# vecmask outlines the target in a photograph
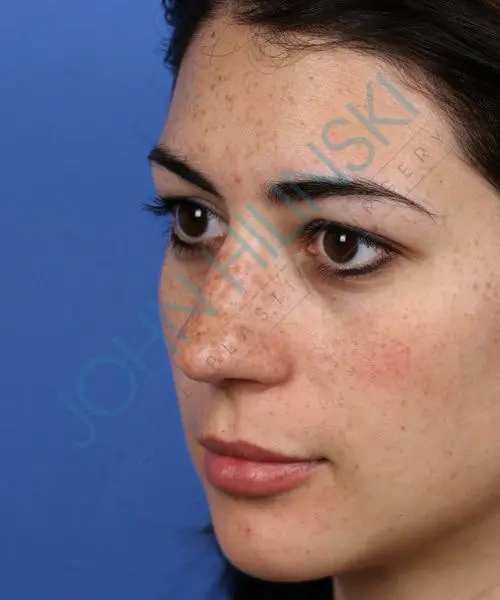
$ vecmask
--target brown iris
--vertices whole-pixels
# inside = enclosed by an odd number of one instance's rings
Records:
[[[180,229],[186,236],[195,238],[204,234],[207,230],[208,224],[207,210],[197,205],[186,203],[177,208],[176,220]]]
[[[355,233],[339,227],[331,226],[324,231],[322,237],[322,245],[325,253],[329,259],[336,263],[342,264],[350,261],[356,254],[359,248],[359,235]]]

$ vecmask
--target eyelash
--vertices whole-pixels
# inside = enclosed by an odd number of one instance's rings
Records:
[[[315,219],[302,227],[295,239],[307,247],[313,244],[323,232],[328,232],[333,226],[345,232],[355,235],[360,242],[364,243],[367,247],[382,250],[383,254],[380,258],[367,265],[350,269],[340,269],[336,270],[324,262],[314,263],[312,267],[320,279],[329,283],[339,280],[353,279],[369,275],[376,272],[401,253],[391,242],[379,236],[339,222],[320,219]],[[157,216],[175,218],[175,211],[179,206],[186,205],[202,209],[214,215],[216,214],[203,204],[190,197],[155,197],[152,204],[143,204],[146,210]],[[177,257],[186,260],[192,260],[201,256],[202,248],[210,245],[205,243],[191,244],[185,242],[177,236],[173,230],[173,223],[169,221],[169,226],[165,233],[168,239],[168,245],[175,253]]]

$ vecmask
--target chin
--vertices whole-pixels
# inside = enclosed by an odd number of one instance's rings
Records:
[[[345,555],[341,548],[342,544],[332,545],[332,529],[323,529],[310,512],[308,520],[302,505],[302,510],[294,510],[278,498],[262,499],[220,498],[218,492],[208,494],[213,527],[220,547],[229,562],[241,571],[253,577],[264,580],[279,582],[293,582],[310,581],[332,576],[346,568]]]
[[[216,530],[217,536],[221,549],[228,561],[241,571],[255,578],[266,581],[291,583],[316,580],[332,576],[332,569],[330,565],[322,565],[315,562],[314,558],[304,553],[302,549],[297,552],[289,549],[285,544],[281,544],[278,539],[272,546],[264,542],[244,545],[246,541],[240,537],[227,538],[224,534],[218,535]]]

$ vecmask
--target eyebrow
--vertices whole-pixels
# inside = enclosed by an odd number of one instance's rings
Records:
[[[334,197],[358,196],[389,199],[395,203],[414,210],[433,219],[436,215],[420,204],[393,190],[383,185],[370,180],[359,178],[350,179],[348,178],[315,176],[310,179],[283,180],[270,182],[265,188],[264,197],[269,204],[278,207],[293,204],[305,204],[313,200],[319,200]],[[163,145],[155,145],[148,156],[149,161],[171,172],[187,182],[220,199],[225,200],[215,186],[203,172],[190,165],[188,161],[177,153]]]

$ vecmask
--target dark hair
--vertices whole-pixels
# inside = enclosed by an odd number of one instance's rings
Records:
[[[166,49],[165,63],[173,72],[175,84],[181,63],[188,47],[202,25],[224,11],[237,23],[260,26],[287,50],[308,48],[307,37],[331,47],[343,47],[381,58],[398,68],[409,84],[428,97],[450,125],[462,157],[489,183],[500,191],[500,0],[362,0],[162,0],[167,21],[174,29]],[[263,582],[241,573],[228,564],[228,583],[233,586],[233,599],[331,600],[333,583],[328,579],[313,582],[286,584]]]

